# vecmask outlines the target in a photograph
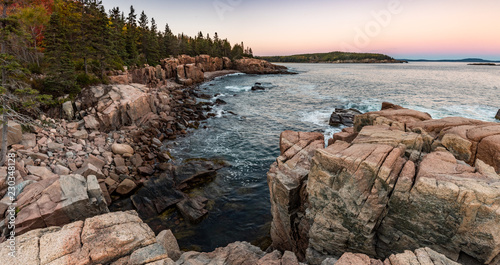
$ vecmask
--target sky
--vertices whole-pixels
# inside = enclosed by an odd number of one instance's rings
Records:
[[[200,31],[211,36],[217,31],[219,38],[226,38],[233,44],[243,41],[244,45],[252,48],[254,55],[263,56],[338,51],[383,53],[399,59],[447,59],[478,58],[500,60],[500,0],[494,0],[352,0],[286,0],[154,0],[102,0],[107,11],[116,6],[127,15],[132,4],[138,14],[144,10],[149,19],[154,17],[161,30],[167,22],[174,34],[181,33],[194,37]]]

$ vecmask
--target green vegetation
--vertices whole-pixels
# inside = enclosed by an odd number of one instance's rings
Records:
[[[393,60],[395,59],[387,55],[372,53],[361,53],[341,52],[338,51],[334,52],[324,53],[302,54],[286,56],[272,56],[258,57],[259,59],[263,59],[272,62],[283,62],[306,63],[334,62],[344,62],[346,61],[353,62],[365,60]]]
[[[183,54],[194,56],[201,54],[206,54],[217,57],[225,56],[235,60],[244,56],[252,57],[252,51],[242,43],[231,45],[227,39],[221,39],[217,33],[212,36],[200,32],[193,38],[182,33],[175,36],[167,24],[161,32],[154,18],[149,18],[144,11],[138,13],[132,5],[127,14],[116,7],[106,12],[101,0],[31,0],[15,1],[11,0],[0,3],[4,16],[2,23],[2,38],[5,43],[5,49],[1,51],[4,58],[1,68],[10,71],[16,70],[22,71],[26,84],[40,93],[56,97],[67,95],[73,96],[79,93],[83,87],[107,82],[107,72],[111,70],[121,70],[125,66],[131,68],[146,65],[158,65],[162,59]],[[14,61],[19,67],[12,69]],[[11,76],[6,74],[5,79]]]

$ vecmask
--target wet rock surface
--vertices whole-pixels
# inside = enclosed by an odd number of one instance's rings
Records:
[[[335,110],[330,117],[329,121],[329,125],[332,126],[344,125],[350,127],[352,127],[354,122],[354,117],[357,115],[362,114],[359,110],[353,109],[342,109],[336,108]]]

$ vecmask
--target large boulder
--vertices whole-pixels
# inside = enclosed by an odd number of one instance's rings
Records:
[[[230,59],[227,57],[223,57],[222,60],[223,65],[223,69],[233,69],[233,65],[231,59]]]
[[[198,159],[194,158],[185,161],[181,164],[175,167],[174,174],[174,179],[176,184],[179,189],[183,189],[188,187],[194,184],[205,182],[215,176],[218,170],[222,168],[227,165],[225,161],[218,159],[204,159],[206,158]]]
[[[98,86],[83,90],[78,101],[81,102],[81,108],[96,113],[91,116],[86,116],[89,118],[84,118],[86,127],[90,129],[114,130],[126,125],[131,125],[140,122],[148,113],[152,112],[150,90],[147,86],[139,84],[132,84],[128,85]]]
[[[175,261],[179,259],[182,254],[181,252],[177,241],[171,230],[162,230],[156,237],[157,242],[163,246],[166,251],[167,251],[168,257]]]
[[[235,242],[229,244],[225,247],[216,248],[213,252],[205,253],[201,253],[193,251],[185,252],[177,261],[177,265],[208,264],[241,265],[299,265],[298,259],[293,252],[285,251],[283,255],[278,251],[274,251],[270,253],[266,253],[257,247],[245,242]]]
[[[205,54],[203,55],[199,55],[195,57],[195,60],[198,67],[204,72],[210,72],[223,70],[223,63],[222,58],[214,57]]]
[[[233,70],[234,69],[244,73],[251,74],[277,74],[288,73],[285,66],[276,65],[263,60],[251,58],[244,58],[242,59],[234,60],[232,63]]]
[[[319,149],[313,158],[307,188],[307,192],[309,204],[308,217],[312,223],[309,234],[309,253],[317,253],[338,256],[345,252],[358,252],[380,257],[388,257],[393,253],[425,246],[431,247],[456,260],[461,252],[465,253],[489,265],[497,257],[500,248],[498,226],[500,215],[496,210],[500,206],[497,197],[500,193],[500,178],[481,174],[474,168],[464,163],[459,163],[451,153],[442,151],[427,154],[418,165],[418,171],[415,164],[404,156],[406,147],[402,145],[393,146],[382,143],[355,143],[350,145],[344,142],[339,142],[323,150]]]
[[[349,126],[349,127],[353,126],[354,121],[354,117],[357,115],[362,114],[359,110],[353,109],[346,109],[336,108],[335,110],[330,117],[329,121],[329,125],[332,126],[336,126],[340,125]]]
[[[154,177],[146,181],[142,187],[130,198],[142,218],[151,218],[160,214],[168,208],[175,205],[179,202],[184,199],[184,194],[176,188],[173,178],[164,173],[158,177]]]
[[[11,145],[20,143],[23,140],[22,131],[21,125],[13,121],[9,121],[8,123],[7,142],[8,146],[12,146]],[[2,143],[3,135],[3,125],[1,125],[0,128],[0,144]]]
[[[128,264],[143,264],[167,259],[167,253],[163,246],[157,244],[153,231],[132,211],[126,212],[117,212],[105,214],[89,218],[84,221],[78,221],[59,227],[53,227],[33,230],[17,237],[16,242],[17,253],[15,258],[9,255],[9,241],[0,244],[0,254],[3,264],[24,264],[28,265],[47,264],[110,264],[124,258],[133,261]]]
[[[134,154],[134,150],[130,145],[126,144],[121,144],[115,143],[113,144],[112,144],[111,148],[114,154],[120,155],[129,154]]]
[[[71,101],[67,101],[62,104],[62,108],[63,114],[65,119],[70,120],[71,120],[74,118],[75,114],[73,107],[73,105]]]
[[[82,220],[89,217],[109,212],[107,205],[96,177],[91,175],[86,178],[80,175],[64,175],[59,178],[50,178],[27,186],[23,193],[21,193],[18,199],[18,206],[19,210],[16,220],[16,233],[21,234],[33,229],[67,224],[73,221]]]
[[[433,119],[428,113],[422,112],[408,109],[397,106],[398,107],[387,108],[380,111],[373,112],[369,112],[361,115],[356,115],[354,119],[354,126],[355,130],[359,132],[364,126],[369,125],[387,125],[404,131],[407,125]]]
[[[214,251],[209,253],[202,253],[191,251],[184,253],[177,262],[178,265],[201,264],[215,264],[238,265],[253,265],[258,263],[259,259],[263,257],[266,254],[263,251],[247,242],[234,242],[225,247],[218,248]]]
[[[185,66],[185,70],[186,78],[189,79],[193,80],[194,83],[199,83],[204,81],[204,77],[203,72],[200,68],[195,65],[197,64],[186,64]]]
[[[176,81],[180,84],[187,86],[194,84],[203,82],[204,80],[204,75],[202,69],[192,62],[191,64],[184,64],[178,65],[176,69],[177,73]]]

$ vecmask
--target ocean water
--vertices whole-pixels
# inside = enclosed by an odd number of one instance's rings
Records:
[[[269,232],[271,220],[269,194],[266,178],[266,172],[279,154],[279,134],[285,130],[324,132],[326,139],[343,128],[328,126],[328,120],[334,108],[356,108],[363,112],[379,110],[382,102],[387,101],[414,109],[427,112],[435,118],[451,116],[461,116],[488,121],[495,121],[494,117],[500,106],[500,67],[484,66],[469,66],[463,63],[409,63],[405,64],[282,64],[299,73],[295,75],[254,75],[236,74],[219,78],[199,86],[202,93],[213,95],[212,102],[219,98],[228,104],[216,106],[212,112],[216,115],[203,123],[198,130],[192,130],[188,136],[168,143],[167,147],[177,162],[190,158],[217,157],[226,160],[231,166],[220,170],[213,181],[190,192],[194,195],[202,195],[209,199],[207,217],[197,224],[188,224],[179,220],[181,216],[173,210],[147,222],[157,231],[166,228],[172,229],[182,249],[209,251],[235,241],[249,241],[264,247],[269,243]],[[250,91],[256,81],[269,88],[264,91]]]

